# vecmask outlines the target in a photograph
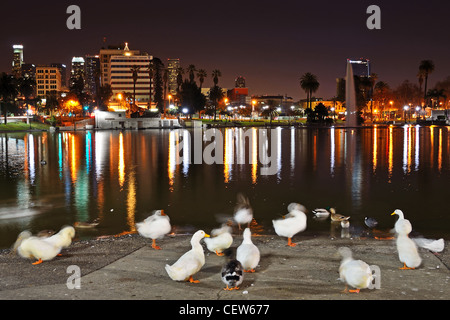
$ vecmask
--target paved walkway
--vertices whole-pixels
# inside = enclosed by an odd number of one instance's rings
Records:
[[[439,256],[420,248],[423,265],[415,270],[399,270],[400,265],[393,240],[355,239],[334,239],[327,237],[310,237],[299,235],[293,238],[300,244],[294,248],[287,247],[285,240],[275,235],[254,236],[253,241],[261,251],[261,262],[255,273],[246,273],[240,290],[224,291],[220,276],[221,268],[228,258],[216,256],[205,248],[206,264],[194,278],[201,281],[197,284],[171,281],[164,268],[165,264],[171,264],[190,248],[190,236],[184,235],[167,237],[158,242],[164,250],[152,250],[149,241],[135,234],[98,240],[78,241],[64,251],[64,255],[49,262],[34,266],[30,262],[6,251],[0,254],[0,299],[67,299],[86,300],[98,299],[213,300],[292,300],[296,299],[319,300],[391,300],[395,299],[450,300],[450,260],[446,249]],[[358,294],[346,294],[341,292],[345,286],[337,279],[340,260],[337,250],[340,246],[347,246],[352,249],[355,258],[380,267],[380,289],[363,290]],[[242,235],[235,235],[233,246],[238,246],[242,240]],[[82,278],[75,280],[78,269]],[[80,288],[68,288],[78,284]]]

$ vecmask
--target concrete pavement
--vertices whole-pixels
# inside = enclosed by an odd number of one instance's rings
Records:
[[[94,300],[98,299],[131,300],[147,299],[158,300],[292,300],[300,299],[319,300],[448,300],[450,296],[450,273],[448,268],[450,261],[446,249],[439,256],[420,248],[420,254],[423,260],[421,267],[415,270],[398,270],[401,265],[398,259],[394,240],[331,238],[326,236],[298,235],[293,239],[299,246],[292,248],[286,246],[286,240],[275,235],[253,236],[253,242],[260,248],[261,260],[255,273],[246,273],[240,290],[224,291],[220,276],[221,267],[227,260],[225,256],[220,257],[208,251],[205,246],[206,264],[195,277],[201,283],[175,282],[169,278],[164,268],[165,264],[171,264],[190,248],[190,235],[168,236],[157,242],[164,250],[155,250],[150,247],[151,241],[134,234],[95,240],[83,240],[74,242],[70,248],[64,250],[62,256],[35,266],[29,261],[13,255],[7,250],[0,254],[0,299],[19,299]],[[379,267],[380,273],[379,289],[363,290],[358,294],[341,293],[345,285],[338,280],[339,257],[336,250],[341,246],[346,246],[352,249],[354,257]],[[242,242],[242,234],[234,234],[233,248]]]

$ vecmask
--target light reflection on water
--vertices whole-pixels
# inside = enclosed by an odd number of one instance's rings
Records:
[[[237,192],[243,192],[250,198],[258,224],[268,233],[273,233],[271,220],[284,213],[289,202],[300,202],[310,209],[333,206],[341,213],[352,216],[352,224],[360,224],[365,216],[375,216],[385,228],[392,228],[394,221],[389,213],[400,207],[413,223],[414,228],[424,234],[447,237],[449,218],[447,214],[450,139],[448,127],[391,126],[359,129],[331,128],[299,129],[279,128],[267,132],[268,141],[263,141],[261,129],[251,128],[212,129],[201,133],[201,137],[209,134],[217,136],[199,147],[193,130],[178,129],[174,130],[72,132],[50,133],[17,133],[0,135],[0,248],[10,246],[20,231],[27,228],[35,232],[44,229],[58,229],[63,225],[100,218],[101,224],[96,230],[80,231],[82,236],[87,237],[135,230],[135,222],[143,220],[153,209],[164,209],[169,215],[174,226],[210,229],[218,226],[218,217],[231,215]],[[313,232],[329,230],[328,222],[318,222],[311,219],[307,228]],[[274,175],[261,175],[261,169],[269,158],[276,170]],[[206,152],[221,164],[205,164]],[[200,157],[194,156],[200,150]]]

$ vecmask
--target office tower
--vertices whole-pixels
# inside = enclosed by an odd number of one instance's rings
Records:
[[[176,95],[177,93],[177,86],[178,88],[177,80],[178,70],[181,66],[180,61],[180,59],[168,59],[168,90],[171,95]]]
[[[20,77],[21,75],[21,68],[24,62],[23,55],[23,45],[19,44],[20,45],[13,45],[13,55],[12,68],[12,72],[15,77]]]
[[[354,76],[365,77],[370,77],[370,62],[368,59],[360,58],[362,59],[353,60],[349,59],[348,61],[351,63],[353,71]]]
[[[85,55],[85,84],[87,93],[94,97],[96,96],[97,91],[97,87],[100,83],[100,59],[98,55],[93,56],[91,55]]]
[[[125,43],[124,46],[110,46],[106,49],[102,48],[99,53],[100,65],[101,82],[101,86],[108,84],[111,84],[110,72],[111,68],[111,57],[119,55],[129,55],[127,56],[135,55],[139,55],[141,51],[137,50],[130,50],[127,43]]]
[[[82,77],[84,83],[85,81],[85,61],[83,57],[74,57],[72,58],[71,67],[71,73],[69,87],[71,87],[74,83],[74,82],[78,77]]]
[[[38,96],[44,97],[48,94],[56,94],[61,91],[62,86],[60,68],[53,66],[36,66],[36,88]]]
[[[48,66],[52,67],[56,67],[58,70],[60,74],[61,80],[61,91],[67,89],[67,67],[65,64],[59,63],[52,63]]]
[[[149,75],[148,68],[153,57],[149,55],[132,55],[125,52],[121,55],[110,55],[110,84],[113,92],[112,101],[118,102],[121,99],[119,94],[126,93],[133,95],[134,89],[134,81],[132,68],[137,67],[139,68],[137,81],[136,82],[136,104],[142,107],[147,107],[148,105],[151,81]]]

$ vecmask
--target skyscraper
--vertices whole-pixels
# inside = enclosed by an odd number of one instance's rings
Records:
[[[180,59],[168,59],[168,89],[170,94],[172,95],[176,95],[177,93],[177,86],[178,88],[177,82],[177,78],[178,70],[181,66],[180,61]]]
[[[97,87],[100,83],[100,59],[98,55],[93,56],[91,55],[85,55],[85,81],[86,89],[87,93],[94,97],[96,96],[97,91]]]
[[[100,63],[101,82],[101,86],[108,84],[110,84],[111,80],[110,76],[111,66],[110,67],[111,61],[111,56],[116,55],[139,55],[141,51],[137,50],[129,50],[127,42],[122,46],[110,46],[106,49],[102,48],[99,53]]]
[[[12,72],[14,76],[19,77],[21,76],[21,68],[24,62],[23,55],[23,45],[19,44],[20,45],[13,45],[13,55],[12,68]]]
[[[371,72],[370,67],[370,62],[368,59],[360,58],[361,59],[353,60],[349,59],[348,61],[349,61],[352,67],[354,76],[365,77],[370,77]]]
[[[71,74],[69,86],[70,87],[73,85],[75,80],[80,76],[83,78],[83,82],[85,82],[85,61],[83,57],[74,57],[72,58],[71,67]]]

